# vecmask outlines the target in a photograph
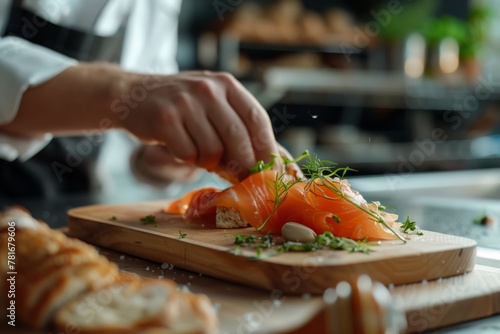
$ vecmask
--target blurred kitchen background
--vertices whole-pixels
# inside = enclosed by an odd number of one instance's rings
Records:
[[[499,62],[500,32],[498,20],[499,1],[441,1],[429,0],[407,1],[388,0],[382,1],[312,1],[290,0],[264,1],[247,0],[231,1],[202,1],[184,0],[179,23],[178,61],[181,69],[205,69],[229,71],[241,80],[269,112],[278,138],[294,155],[308,149],[322,157],[356,168],[362,175],[422,171],[459,170],[477,168],[500,167],[500,113],[498,101],[500,96]]]
[[[324,158],[358,170],[358,175],[460,170],[500,167],[500,31],[500,1],[459,0],[455,1],[417,0],[352,1],[342,0],[279,0],[269,1],[247,0],[224,0],[206,1],[184,0],[179,18],[178,61],[180,70],[206,69],[228,71],[242,81],[268,111],[279,141],[296,156],[306,149]],[[132,181],[128,169],[128,149],[116,150],[124,136],[111,136],[108,147],[104,149],[100,165],[103,174],[118,175],[119,183]],[[117,187],[113,177],[105,177],[111,190]]]

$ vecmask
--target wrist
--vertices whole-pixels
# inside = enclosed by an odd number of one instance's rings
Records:
[[[124,71],[118,67],[110,66],[106,69],[107,84],[106,93],[106,106],[107,114],[112,121],[113,125],[113,128],[126,129],[127,118],[129,117],[132,112],[144,98],[143,92],[138,92],[140,86],[140,82],[143,75]]]
[[[89,93],[91,103],[95,104],[93,108],[99,111],[99,127],[101,130],[114,129],[124,129],[124,119],[126,116],[123,111],[122,102],[123,98],[130,89],[133,75],[124,71],[117,65],[105,63],[88,63],[80,65],[80,70],[85,81],[87,81],[92,89]],[[104,127],[107,129],[102,129]]]

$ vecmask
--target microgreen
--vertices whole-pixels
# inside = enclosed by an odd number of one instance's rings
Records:
[[[183,239],[187,237],[187,233],[183,232],[180,230],[179,231],[179,239]]]

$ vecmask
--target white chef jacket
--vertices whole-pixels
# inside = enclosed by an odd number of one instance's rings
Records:
[[[177,72],[176,60],[177,22],[182,0],[150,0],[146,1],[126,0],[24,0],[23,6],[52,23],[93,33],[102,36],[114,35],[126,19],[126,30],[120,65],[126,70],[165,74]],[[0,124],[6,124],[15,118],[23,94],[29,86],[36,86],[55,76],[70,66],[76,65],[76,61],[48,49],[15,37],[0,38]],[[48,134],[42,139],[17,138],[0,133],[0,159],[12,161],[18,158],[23,161],[28,159],[44,147],[51,140],[52,135]],[[0,4],[0,37],[4,31],[11,5],[10,1],[2,0]]]

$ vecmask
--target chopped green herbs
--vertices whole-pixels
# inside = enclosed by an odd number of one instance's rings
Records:
[[[339,219],[338,215],[334,214],[331,214],[331,217],[337,222],[335,223],[340,223],[340,217]]]
[[[368,245],[366,240],[356,241],[348,238],[340,237],[335,237],[331,232],[327,231],[317,236],[314,242],[307,242],[303,243],[299,242],[285,242],[280,245],[275,245],[272,235],[268,234],[262,237],[263,242],[257,243],[254,236],[236,235],[235,238],[236,248],[230,252],[237,255],[241,254],[240,245],[251,247],[256,251],[256,256],[250,258],[253,259],[261,259],[266,258],[285,252],[304,252],[315,251],[323,249],[342,250],[350,252],[358,252],[368,254],[373,250]],[[264,252],[263,249],[271,249],[268,251]],[[272,250],[273,246],[277,246]]]
[[[234,244],[238,245],[245,244],[243,243],[251,244],[255,243],[255,236],[251,235],[236,235]]]
[[[187,237],[187,233],[183,232],[180,230],[179,231],[179,239],[183,239]]]
[[[117,217],[116,216],[112,216],[110,219],[110,220],[115,221],[117,220]]]
[[[405,233],[410,233],[409,231],[413,232],[418,235],[423,235],[423,233],[415,222],[411,221],[409,216],[407,216],[407,218],[405,222],[404,221],[400,227],[401,231]]]
[[[140,219],[143,225],[152,224],[155,226],[157,226],[156,217],[153,215],[149,215]]]

